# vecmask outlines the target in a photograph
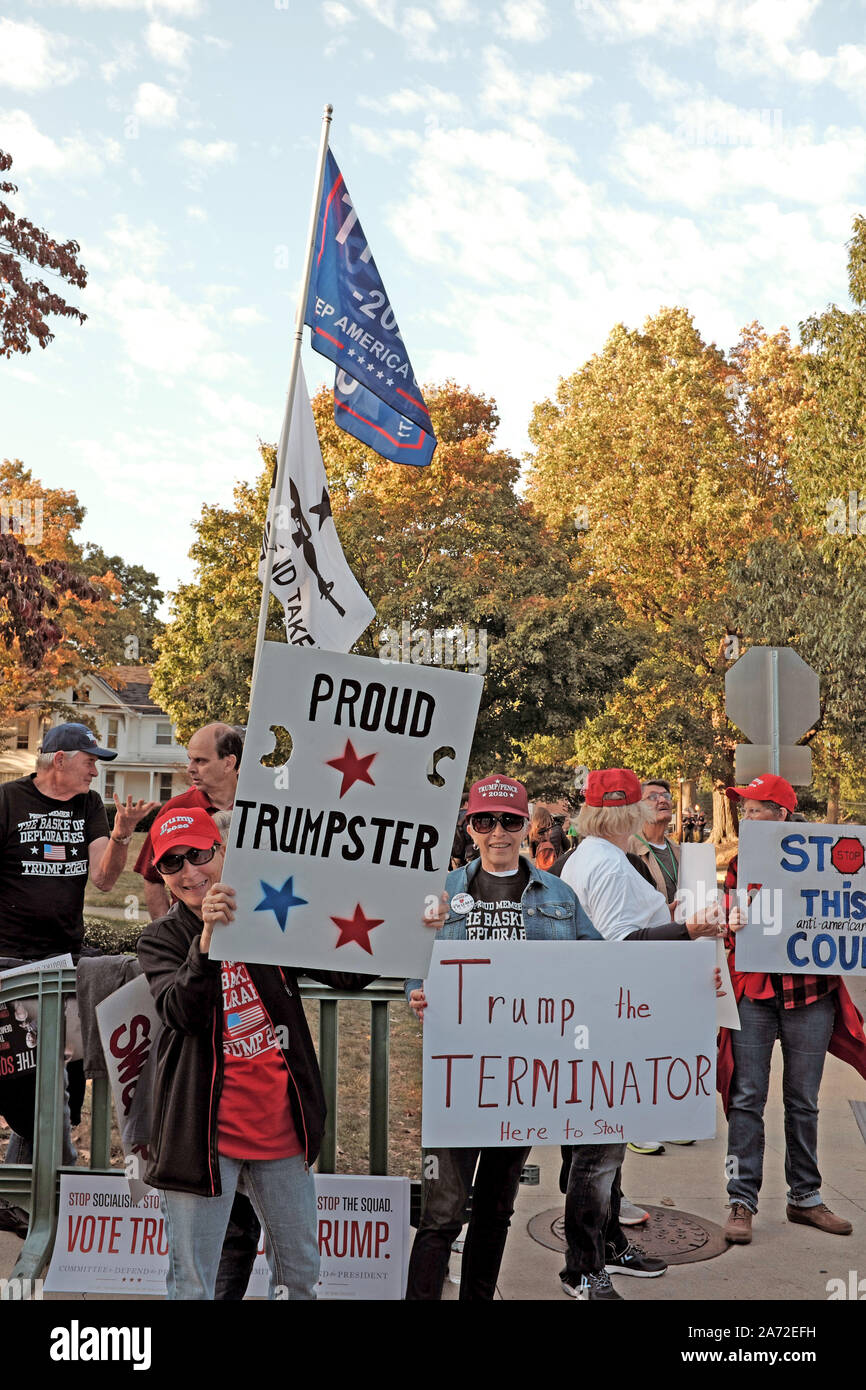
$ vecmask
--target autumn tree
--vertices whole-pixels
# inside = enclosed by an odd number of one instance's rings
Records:
[[[4,719],[26,710],[49,711],[53,691],[105,665],[101,642],[106,622],[111,620],[120,591],[117,582],[110,574],[95,582],[82,573],[82,555],[73,535],[84,519],[84,510],[73,491],[44,488],[20,462],[5,460],[0,468],[0,715]]]
[[[18,217],[4,201],[0,200],[0,353],[8,358],[14,352],[28,353],[31,349],[30,338],[34,338],[43,349],[54,337],[45,320],[49,314],[86,321],[86,315],[38,278],[28,278],[24,266],[36,266],[80,288],[87,286],[87,272],[77,259],[80,248],[77,242],[71,240],[61,244],[26,218]],[[0,149],[0,174],[12,166],[12,157]],[[0,194],[15,194],[18,186],[8,181],[0,181]]]
[[[714,830],[721,835],[727,827],[723,787],[732,780],[735,733],[724,717],[724,674],[736,649],[737,606],[733,598],[728,564],[757,537],[774,533],[789,499],[787,455],[802,393],[799,359],[784,330],[770,338],[755,324],[745,331],[729,358],[702,339],[685,309],[663,309],[638,332],[617,325],[602,351],[560,384],[555,398],[536,407],[529,432],[535,448],[527,494],[552,525],[578,534],[584,563],[607,584],[623,613],[646,633],[647,653],[605,703],[604,710],[576,733],[574,760],[588,765],[627,764],[641,772],[700,778],[714,789]]]
[[[495,446],[497,415],[493,401],[448,382],[424,392],[440,444],[429,468],[415,469],[384,461],[334,425],[330,393],[321,391],[313,403],[330,488],[331,504],[343,548],[358,580],[376,607],[376,619],[356,645],[359,653],[377,655],[386,629],[485,631],[488,668],[471,763],[472,774],[522,765],[526,742],[542,732],[562,736],[600,707],[604,696],[632,665],[637,646],[605,584],[594,581],[578,562],[576,538],[555,538],[532,507],[516,496],[519,461]],[[184,733],[206,718],[245,719],[259,594],[255,570],[270,475],[271,451],[264,450],[269,465],[256,488],[238,487],[232,515],[205,508],[192,554],[198,569],[196,581],[178,590],[156,672],[155,692]]]

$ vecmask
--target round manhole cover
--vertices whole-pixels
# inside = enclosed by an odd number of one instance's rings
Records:
[[[718,1256],[729,1248],[720,1226],[706,1219],[671,1208],[643,1205],[651,1220],[637,1228],[626,1228],[626,1232],[650,1256],[663,1259],[669,1264],[679,1264],[709,1259]],[[528,1222],[528,1232],[534,1240],[548,1248],[561,1252],[566,1250],[563,1228],[564,1220],[562,1207],[539,1213]]]

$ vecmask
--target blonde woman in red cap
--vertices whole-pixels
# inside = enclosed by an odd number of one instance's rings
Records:
[[[686,940],[717,935],[724,930],[724,912],[712,905],[685,924],[674,923],[667,899],[630,863],[627,852],[630,836],[639,832],[643,824],[642,783],[630,769],[611,768],[590,773],[584,789],[584,801],[576,825],[582,841],[563,867],[562,877],[574,890],[581,905],[600,934],[608,940]],[[668,1266],[630,1242],[620,1226],[621,1170],[626,1144],[580,1145],[573,1148],[566,1195],[564,1231],[568,1250],[566,1267],[559,1278],[564,1292],[588,1301],[620,1300],[609,1279],[611,1272],[645,1278],[662,1276]],[[607,1223],[599,1226],[597,1211],[607,1211]]]
[[[747,1244],[752,1240],[752,1219],[757,1212],[764,1156],[764,1115],[774,1043],[778,1038],[783,1054],[783,1087],[788,1220],[841,1236],[852,1233],[851,1222],[834,1214],[822,1200],[817,1155],[818,1093],[828,1048],[866,1075],[866,1045],[861,1020],[840,977],[737,972],[732,948],[729,963],[740,1016],[740,1030],[719,1030],[718,1084],[730,1127],[727,1158],[729,1215],[723,1232],[728,1243]],[[727,788],[727,798],[737,802],[740,820],[788,820],[796,812],[797,800],[792,784],[778,775],[768,774],[754,779],[748,786]],[[725,887],[729,895],[737,886],[737,857],[728,868]],[[733,908],[730,920],[738,920],[738,910]]]

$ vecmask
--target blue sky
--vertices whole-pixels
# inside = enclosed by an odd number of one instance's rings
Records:
[[[687,305],[704,337],[728,349],[748,321],[791,328],[831,300],[847,304],[844,245],[866,198],[866,0],[429,0],[423,5],[367,0],[6,0],[0,27],[0,147],[13,154],[14,209],[62,238],[79,240],[90,283],[72,296],[90,316],[84,327],[58,319],[50,348],[0,363],[0,447],[53,487],[74,487],[88,512],[83,536],[157,572],[166,589],[191,576],[191,525],[205,502],[226,503],[235,480],[258,472],[257,439],[275,440],[282,412],[322,107],[334,103],[331,140],[421,382],[454,377],[500,402],[502,444],[523,454],[530,409],[601,346],[616,321],[636,328],[662,305]],[[332,378],[332,367],[304,347],[309,388]]]

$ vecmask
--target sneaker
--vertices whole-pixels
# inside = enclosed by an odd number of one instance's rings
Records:
[[[619,1218],[620,1226],[634,1226],[642,1224],[649,1220],[649,1213],[631,1202],[623,1196],[621,1200]]]
[[[665,1152],[664,1147],[659,1141],[635,1141],[627,1143],[627,1148],[632,1151],[644,1155],[660,1155]]]
[[[851,1234],[853,1228],[848,1220],[837,1216],[823,1203],[815,1206],[807,1207],[787,1206],[786,1211],[787,1219],[793,1223],[809,1225],[832,1234],[847,1235]]]
[[[665,1261],[650,1256],[639,1246],[629,1243],[621,1253],[617,1254],[612,1245],[607,1245],[605,1269],[608,1274],[614,1273],[649,1278],[658,1277],[666,1272],[667,1266]]]
[[[723,1236],[728,1243],[749,1244],[752,1239],[752,1227],[753,1213],[741,1203],[733,1202],[730,1205],[730,1214],[723,1230]]]
[[[693,1139],[685,1140],[669,1140],[665,1142],[679,1146],[690,1146],[697,1142]]]
[[[560,1284],[563,1291],[571,1297],[585,1301],[624,1301],[621,1296],[614,1288],[606,1271],[604,1269],[596,1273],[589,1273],[578,1276],[564,1275],[560,1277]]]

